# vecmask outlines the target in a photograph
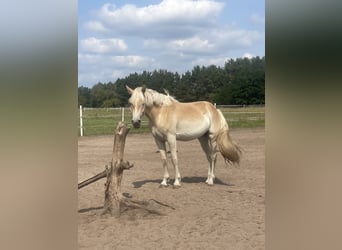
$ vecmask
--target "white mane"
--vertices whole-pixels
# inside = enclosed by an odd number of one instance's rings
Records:
[[[144,95],[145,97],[145,105],[148,106],[156,105],[159,106],[166,106],[170,105],[175,102],[178,102],[175,98],[167,94],[168,95],[162,94],[160,93],[151,89],[146,88]]]

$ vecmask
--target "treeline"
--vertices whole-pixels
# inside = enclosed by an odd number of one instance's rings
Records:
[[[162,92],[166,89],[178,100],[182,102],[187,102],[203,100],[218,104],[242,105],[265,104],[265,58],[255,57],[250,59],[244,58],[231,59],[225,63],[224,67],[218,67],[214,65],[205,67],[195,66],[192,71],[188,71],[181,75],[176,72],[170,72],[166,70],[156,70],[152,72],[134,73],[122,79],[117,79],[115,83],[111,82],[105,83],[98,83],[91,88],[80,86],[78,89],[78,104],[87,107],[113,107],[126,106],[129,95],[124,85],[128,85],[132,88],[144,85],[149,88]]]

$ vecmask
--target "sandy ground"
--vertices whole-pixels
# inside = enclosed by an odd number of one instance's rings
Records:
[[[133,168],[124,172],[122,191],[125,197],[147,202],[156,213],[135,209],[124,211],[119,219],[101,215],[104,199],[104,186],[105,178],[78,190],[78,241],[79,249],[230,249],[234,250],[251,249],[265,249],[265,131],[262,127],[257,129],[239,129],[231,130],[232,138],[244,149],[240,167],[226,166],[221,155],[218,156],[215,174],[216,178],[213,187],[205,184],[208,169],[207,161],[198,141],[178,142],[178,155],[180,172],[182,176],[182,187],[174,190],[172,186],[165,188],[159,188],[163,173],[160,157],[151,134],[128,134],[126,141],[125,154],[124,158],[134,164]],[[111,160],[111,156],[113,144],[113,136],[79,137],[78,178],[80,182],[104,170],[104,166]],[[175,175],[171,162],[169,162],[169,171],[172,179]]]

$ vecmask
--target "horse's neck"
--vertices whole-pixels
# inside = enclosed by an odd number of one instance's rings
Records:
[[[172,105],[173,102],[177,102],[176,100],[172,99],[168,100],[164,100],[165,96],[161,94],[158,93],[154,95],[151,95],[149,101],[147,102],[145,98],[145,103],[147,103],[145,110],[145,114],[149,120],[151,125],[153,125],[155,121],[160,114],[162,108],[165,107],[166,102],[170,104],[166,105],[166,106],[171,105]],[[166,97],[169,98],[171,97]]]
[[[162,108],[154,105],[152,105],[145,108],[145,114],[146,116],[149,120],[150,124],[153,124],[155,120],[159,113],[159,109]]]

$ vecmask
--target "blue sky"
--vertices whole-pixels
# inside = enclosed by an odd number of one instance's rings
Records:
[[[213,64],[223,66],[225,61],[231,58],[258,56],[265,56],[265,5],[264,0],[231,0],[227,1],[209,0],[174,0],[106,1],[80,0],[78,4],[78,34],[78,54],[79,68],[78,79],[79,85],[90,87],[99,82],[115,82],[117,78],[121,78],[135,72],[150,71],[157,69],[164,69],[175,72],[183,73],[196,65],[205,66]]]

